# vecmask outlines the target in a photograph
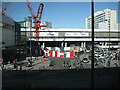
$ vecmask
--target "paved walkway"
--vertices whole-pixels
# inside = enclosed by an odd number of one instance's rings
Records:
[[[32,67],[29,67],[27,66],[28,60],[23,60],[17,63],[19,64],[18,69],[19,71],[20,69],[20,63],[22,66],[22,70],[39,70],[44,68],[45,69],[49,67],[50,62],[47,57],[46,59],[45,57],[45,61],[43,63],[41,60],[42,57],[38,57],[37,59],[33,58],[32,61]],[[6,70],[17,70],[15,69],[13,64],[7,64],[6,66]]]
[[[47,61],[43,62],[41,60],[42,57],[41,56],[36,59],[34,57],[32,60],[33,64],[32,62],[32,67],[27,67],[28,60],[23,60],[18,63],[22,65],[22,70],[35,70],[48,69],[49,67],[49,66],[51,59],[49,58],[45,58],[46,60]],[[115,67],[120,67],[120,60],[115,60],[111,59],[110,62],[110,66],[108,66],[108,59],[106,59],[105,63],[104,60],[97,60],[99,61],[98,65],[99,63],[99,67],[106,67],[104,68]],[[13,64],[7,64],[6,67],[7,70],[17,70],[15,69]],[[59,58],[54,58],[59,60],[57,60],[58,62],[57,66],[58,65],[57,67],[60,66],[60,61],[63,61],[63,57],[62,60]],[[87,64],[86,66],[86,64],[83,66],[88,67],[88,65],[90,69],[91,67],[91,62],[89,62],[90,65]],[[88,57],[88,55],[84,56],[83,54],[81,57],[81,61],[83,57]],[[20,70],[20,68],[18,65],[18,70]],[[94,67],[97,68],[98,68],[98,67]]]
[[[107,68],[112,67],[120,67],[120,61],[116,60],[112,60],[111,58],[110,62],[108,60],[107,58],[105,62],[103,61],[105,60],[99,60],[99,63],[105,67]],[[111,63],[109,64],[107,63]]]

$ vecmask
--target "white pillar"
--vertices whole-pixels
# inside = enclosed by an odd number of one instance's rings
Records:
[[[105,46],[107,46],[107,42],[105,42]]]
[[[83,47],[83,42],[81,42],[81,47]]]
[[[45,43],[43,43],[43,48],[45,48]]]
[[[86,42],[84,42],[84,49],[86,46]]]
[[[62,41],[61,47],[63,47],[63,43]]]
[[[65,42],[65,47],[67,47],[67,42]]]

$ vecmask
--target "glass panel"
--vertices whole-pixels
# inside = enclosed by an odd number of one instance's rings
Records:
[[[41,4],[37,2],[32,2],[28,3],[24,2],[16,2],[16,4],[13,12],[11,18],[7,16],[5,15],[2,17],[7,17],[7,21],[5,18],[4,21],[9,24],[13,21],[15,25],[15,32],[17,32],[17,34],[13,32],[10,36],[6,36],[10,33],[9,29],[4,33],[5,39],[10,42],[8,43],[15,42],[16,44],[10,46],[4,47],[3,57],[5,62],[4,64],[3,73],[3,87],[16,88],[16,86],[22,88],[39,88],[44,87],[44,88],[48,87],[57,88],[91,88],[91,60],[92,48],[91,35],[92,37],[91,28],[91,2],[45,2]],[[42,7],[44,4],[43,12],[39,11],[38,14],[42,13],[42,19],[41,17],[37,18],[37,12],[39,4],[41,5],[40,11],[41,9],[42,11]],[[103,29],[104,25],[101,22],[103,18],[97,21],[96,22],[96,23],[100,22]],[[9,7],[6,12],[9,10],[13,3],[12,1],[8,6]],[[33,10],[35,15],[36,16],[31,16],[31,11],[28,10]],[[14,39],[15,35],[16,35],[16,39],[12,41],[9,41],[10,37]],[[96,20],[100,17],[105,15],[101,15],[96,18]],[[99,28],[98,24],[94,27]],[[30,7],[33,8],[33,9],[30,9]],[[7,51],[8,49],[9,53]]]
[[[94,22],[95,28],[94,26],[95,31],[94,34],[95,34],[94,38],[95,42],[94,47],[94,64],[95,70],[94,74],[95,88],[119,88],[119,81],[120,75],[119,71],[120,65],[119,55],[120,51],[119,44],[119,32],[118,25],[119,27],[118,19],[119,15],[118,11],[120,8],[120,7],[118,7],[120,3],[116,2],[95,2],[95,14],[94,12],[95,24]]]

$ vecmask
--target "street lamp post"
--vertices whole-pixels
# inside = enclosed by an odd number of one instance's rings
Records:
[[[108,23],[109,31],[109,57],[110,55],[110,21],[108,19]]]
[[[106,19],[105,21],[109,21],[108,22],[109,34],[109,56],[107,65],[110,67],[110,20]]]
[[[41,55],[41,53],[40,42],[38,42],[38,49],[39,55],[37,56]]]
[[[109,31],[109,57],[110,55],[110,20],[106,19],[105,21],[108,21],[108,25]]]
[[[31,31],[32,25],[30,25],[30,59],[32,62],[32,43],[31,39],[32,33]]]

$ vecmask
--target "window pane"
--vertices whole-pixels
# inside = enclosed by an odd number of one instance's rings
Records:
[[[119,74],[120,75],[119,71],[118,71],[120,66],[119,53],[120,53],[119,44],[119,32],[118,25],[119,27],[118,19],[119,15],[118,11],[120,8],[118,6],[120,3],[116,2],[95,2],[95,12],[94,17],[96,18],[95,21],[94,25],[98,27],[93,28],[95,29],[94,35],[95,33],[94,40],[95,40],[94,45],[94,61],[95,73],[94,71],[95,78],[94,76],[95,83],[95,87],[98,88],[119,88],[119,84],[120,82],[117,80],[120,78]],[[101,16],[102,14],[104,17],[104,18]],[[112,85],[111,83],[112,81]]]
[[[42,9],[44,4],[43,13],[39,10],[38,14],[42,13],[42,17],[37,18],[37,13],[38,7],[40,2],[31,2],[26,4],[26,2],[17,2],[14,9],[13,13],[10,17],[6,16],[8,13],[7,11],[10,10],[10,6],[12,7],[13,2],[9,2],[8,7],[6,14],[3,14],[4,22],[9,25],[7,29],[3,34],[4,38],[6,40],[5,44],[14,43],[14,45],[9,45],[2,47],[3,49],[4,66],[3,70],[3,87],[15,88],[16,86],[22,88],[39,88],[44,87],[44,88],[48,87],[57,88],[91,88],[91,69],[92,47],[92,32],[91,27],[92,23],[91,16],[91,2],[45,2],[42,4],[40,4]],[[96,17],[96,23],[100,23],[101,28],[106,27],[102,21],[105,17],[103,13]],[[100,35],[96,31],[96,39],[99,39]],[[34,12],[35,16],[31,16],[31,10],[35,11]],[[100,25],[96,24],[95,26],[97,30]],[[105,32],[106,35],[103,37],[105,38],[109,35]],[[9,29],[14,29],[15,26],[15,32]],[[7,2],[2,5],[6,6]],[[33,9],[29,9],[31,5]],[[102,17],[101,20],[97,18]],[[8,35],[12,32],[11,36]],[[115,38],[114,36],[111,37]],[[9,39],[12,38],[12,40]]]

